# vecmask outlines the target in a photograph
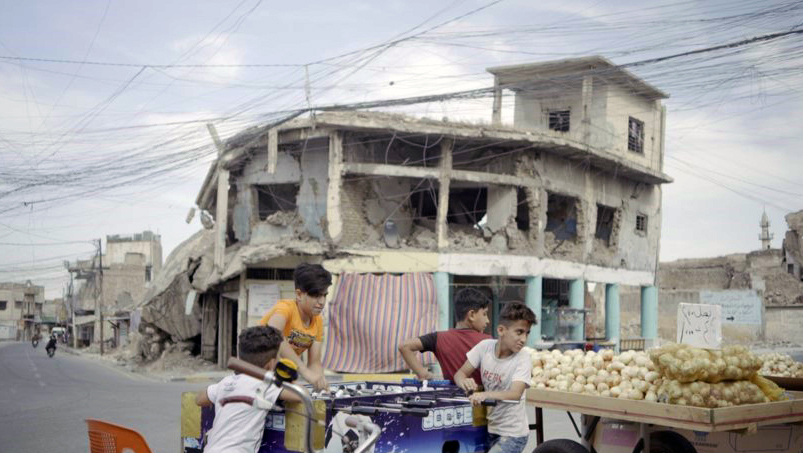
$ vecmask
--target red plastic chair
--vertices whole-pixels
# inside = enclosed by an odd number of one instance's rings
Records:
[[[102,421],[93,419],[87,419],[90,453],[121,453],[127,449],[136,453],[152,453],[143,436],[136,431],[125,427]]]

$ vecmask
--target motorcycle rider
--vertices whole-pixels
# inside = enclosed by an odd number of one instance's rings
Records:
[[[51,336],[45,349],[48,353],[51,350],[55,351],[57,347],[57,338],[55,334],[51,334]]]

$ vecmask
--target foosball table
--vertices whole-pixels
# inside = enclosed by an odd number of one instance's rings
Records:
[[[487,426],[484,407],[473,408],[462,390],[446,381],[433,381],[425,383],[415,380],[404,380],[400,382],[350,382],[331,385],[328,391],[311,393],[318,421],[314,433],[314,447],[327,453],[350,453],[361,440],[360,434],[346,425],[344,420],[349,416],[366,417],[382,429],[382,433],[373,449],[374,453],[396,452],[425,453],[460,453],[483,452],[487,450]],[[276,407],[267,413],[263,437],[259,453],[276,452],[304,452],[306,414],[300,403]],[[213,426],[215,407],[199,407],[194,404],[195,393],[184,393],[182,404],[182,448],[184,453],[200,453],[206,434]],[[486,405],[493,405],[495,401],[488,401]]]

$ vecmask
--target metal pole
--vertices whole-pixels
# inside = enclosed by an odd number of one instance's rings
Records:
[[[103,294],[102,290],[103,286],[102,255],[102,246],[101,239],[98,239],[99,273],[98,271],[99,295],[98,300],[100,301],[99,305],[100,327],[100,355],[102,356],[104,352],[104,330],[103,307]]]

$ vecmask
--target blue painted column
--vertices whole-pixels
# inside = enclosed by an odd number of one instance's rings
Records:
[[[605,291],[605,336],[606,340],[613,341],[618,346],[620,335],[620,309],[619,286],[618,284],[606,284]]]
[[[541,329],[543,321],[542,316],[542,276],[528,276],[526,280],[525,304],[536,314],[537,324],[532,326],[529,335],[527,344],[532,347],[536,344],[541,343]]]
[[[658,295],[656,286],[645,286],[641,288],[641,336],[646,339],[655,340],[658,335]]]
[[[569,308],[578,309],[585,309],[585,283],[583,279],[577,279],[570,282],[569,291]],[[585,341],[584,334],[584,322],[572,330],[571,339],[574,341]]]
[[[438,309],[438,316],[437,325],[439,331],[451,329],[450,320],[450,309],[451,305],[450,284],[450,275],[446,272],[434,272],[434,279],[436,290]]]

